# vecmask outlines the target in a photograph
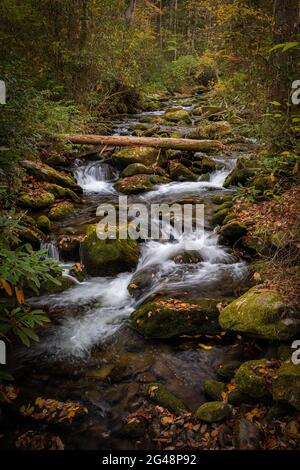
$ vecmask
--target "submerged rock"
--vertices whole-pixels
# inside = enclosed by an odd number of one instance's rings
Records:
[[[156,278],[156,274],[158,270],[158,266],[151,266],[142,269],[138,271],[134,274],[128,287],[128,292],[129,290],[130,295],[136,299],[140,298],[144,293],[149,291]]]
[[[156,163],[159,153],[159,149],[148,147],[129,147],[131,148],[126,148],[114,153],[112,156],[113,163],[118,169],[123,170],[129,165],[138,163],[142,164],[146,166],[150,166]]]
[[[29,209],[34,210],[38,210],[46,208],[54,203],[55,199],[53,195],[49,192],[44,190],[39,189],[37,190],[30,190],[25,193],[21,194],[18,198],[18,204],[23,207]]]
[[[272,395],[274,400],[278,400],[283,401],[288,403],[298,410],[300,411],[300,364],[294,364],[290,363],[283,364],[277,371],[276,375],[273,380],[272,387]]]
[[[123,240],[117,238],[112,240],[108,238],[104,240],[99,239],[96,232],[96,225],[89,225],[86,231],[86,238],[83,243],[82,248],[83,263],[86,269],[88,274],[95,276],[101,276],[114,275],[123,272],[129,271],[137,265],[140,253],[137,241],[130,238]]]
[[[268,290],[260,290],[255,286],[242,296],[235,300],[222,310],[219,319],[220,324],[223,329],[253,336],[264,339],[273,340],[287,340],[293,337],[300,332],[300,315],[289,308],[279,292]]]
[[[169,338],[178,336],[182,334],[213,334],[221,331],[218,322],[219,313],[217,305],[225,299],[182,300],[171,298],[162,298],[148,303],[141,306],[131,314],[131,325],[146,337],[153,338]]]
[[[227,404],[220,401],[211,402],[205,403],[198,408],[195,415],[198,420],[203,421],[208,423],[219,422],[231,417],[232,410],[231,412],[231,406]]]
[[[177,414],[181,414],[187,411],[186,405],[178,398],[174,395],[163,385],[159,383],[151,383],[147,385],[146,390],[147,397],[153,402],[167,409],[172,412]]]

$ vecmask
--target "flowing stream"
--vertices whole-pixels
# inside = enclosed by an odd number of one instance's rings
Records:
[[[194,409],[205,400],[202,387],[203,380],[216,377],[216,366],[226,358],[235,357],[239,352],[239,348],[224,344],[216,344],[211,351],[185,346],[185,340],[172,342],[146,341],[128,327],[128,317],[133,310],[153,293],[176,297],[188,294],[192,298],[232,296],[247,277],[247,265],[221,244],[210,226],[207,222],[203,233],[197,232],[192,235],[199,262],[194,264],[179,264],[173,259],[184,252],[187,240],[185,234],[174,241],[161,241],[151,240],[141,243],[141,256],[135,272],[122,273],[115,277],[90,278],[61,293],[32,299],[33,305],[42,306],[48,310],[54,324],[47,329],[39,344],[31,349],[23,358],[23,382],[29,396],[37,393],[62,399],[82,399],[94,410],[78,429],[75,436],[65,435],[66,443],[74,448],[138,448],[138,444],[119,439],[117,433],[123,418],[143,400],[142,393],[143,384],[152,380],[161,381]],[[159,186],[153,191],[134,197],[134,202],[180,202],[192,199],[205,204],[206,218],[210,215],[211,195],[224,193],[223,182],[235,164],[235,158],[217,156],[216,160],[218,167],[207,182],[175,182]],[[73,225],[82,224],[82,217],[90,224],[91,215],[102,200],[115,202],[118,195],[112,184],[118,174],[107,164],[101,161],[76,162],[74,173],[78,182],[83,187],[86,209],[71,221]],[[149,270],[155,274],[151,283],[134,299],[126,289],[134,277],[143,270]],[[126,132],[148,112],[115,122],[115,133]],[[49,256],[59,260],[59,254],[54,242],[44,246]],[[97,370],[98,374],[91,375],[90,370]]]

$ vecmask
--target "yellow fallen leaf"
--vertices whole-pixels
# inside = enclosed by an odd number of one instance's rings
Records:
[[[1,288],[3,288],[7,294],[7,295],[11,296],[13,295],[13,291],[9,283],[5,280],[1,278],[0,280],[1,284]]]
[[[205,350],[211,350],[212,348],[212,346],[206,345],[202,343],[198,343],[198,346]]]
[[[23,304],[25,300],[23,291],[17,287],[15,287],[15,291],[17,299],[19,304]]]

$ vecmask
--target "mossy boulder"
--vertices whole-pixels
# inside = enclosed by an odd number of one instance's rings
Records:
[[[56,282],[54,282],[50,280],[48,280],[41,285],[40,295],[41,294],[54,294],[62,292],[67,289],[68,289],[74,285],[74,283],[69,278],[61,276],[56,277]]]
[[[247,234],[247,228],[240,222],[234,219],[224,225],[220,228],[219,233],[220,235],[231,243],[235,243],[238,241]]]
[[[279,292],[263,289],[260,290],[255,286],[242,296],[232,302],[222,310],[219,319],[221,327],[226,330],[245,334],[263,339],[274,340],[287,340],[300,333],[300,315],[289,308]]]
[[[25,169],[39,180],[48,182],[53,183],[59,185],[63,187],[69,188],[78,193],[82,193],[82,188],[78,185],[73,177],[65,174],[56,170],[51,167],[40,162],[36,162],[28,160],[22,160],[21,164]]]
[[[37,225],[38,229],[45,233],[49,233],[51,230],[51,222],[49,218],[45,215],[41,215],[37,220]]]
[[[138,163],[142,164],[146,166],[150,166],[156,163],[159,154],[159,150],[154,148],[148,147],[129,147],[131,148],[126,148],[114,153],[112,156],[113,163],[118,169],[123,170],[129,165]]]
[[[217,305],[225,299],[182,300],[171,298],[160,298],[160,299],[149,302],[141,306],[131,314],[131,326],[145,336],[151,338],[170,338],[178,336],[182,334],[213,334],[221,331],[218,322],[219,313]]]
[[[173,180],[184,181],[197,181],[198,177],[196,174],[195,174],[181,163],[175,161],[171,161],[169,165],[169,171],[170,175]]]
[[[232,197],[234,196],[227,194],[229,195],[213,195],[211,198],[211,202],[214,204],[218,205],[222,205],[224,203],[231,202],[232,204]]]
[[[232,186],[245,185],[250,178],[254,176],[257,170],[257,165],[254,159],[242,158],[238,160],[238,161],[236,166],[228,176],[225,180],[224,185],[225,188],[228,188]]]
[[[80,197],[72,190],[68,188],[63,188],[63,187],[56,184],[51,183],[47,183],[43,185],[43,188],[54,195],[56,199],[67,198],[71,199],[72,201],[77,203],[81,201]]]
[[[55,202],[55,197],[50,192],[40,189],[36,190],[30,190],[25,193],[21,194],[18,199],[18,204],[23,207],[29,209],[34,210],[38,210],[46,208]]]
[[[125,438],[130,439],[136,440],[138,439],[140,440],[144,438],[147,431],[147,424],[145,420],[142,418],[138,417],[133,421],[129,422],[123,425],[120,431],[120,435]]]
[[[253,398],[248,395],[240,390],[239,388],[235,387],[234,389],[229,391],[228,394],[228,403],[234,406],[239,406],[243,404],[250,404],[254,402]]]
[[[261,400],[269,399],[271,397],[270,390],[270,384],[269,380],[268,367],[269,361],[265,359],[261,359],[259,360],[251,360],[246,362],[240,366],[235,375],[235,382],[239,390],[254,399]]]
[[[225,136],[229,135],[231,132],[231,128],[230,124],[225,121],[218,122],[212,122],[204,124],[194,129],[188,134],[188,138],[195,139],[220,139]]]
[[[149,400],[164,408],[166,408],[170,411],[176,414],[181,414],[186,412],[187,408],[185,404],[178,398],[174,395],[163,385],[159,383],[149,383],[146,388],[146,394]]]
[[[276,375],[273,380],[272,387],[272,393],[273,399],[289,403],[291,405],[299,411],[300,411],[300,364],[293,364],[289,362],[282,365],[277,371]]]
[[[137,265],[140,253],[136,240],[130,239],[109,239],[109,238],[102,240],[98,238],[96,230],[96,225],[91,225],[87,227],[86,233],[86,237],[83,243],[82,248],[83,263],[86,269],[88,274],[95,276],[103,276],[114,275],[121,272],[129,271]]]
[[[263,175],[259,176],[256,176],[251,182],[252,186],[254,186],[256,190],[263,192],[266,190],[272,190],[274,187],[276,182],[276,178],[275,178],[271,175]]]
[[[58,167],[62,167],[67,166],[68,163],[67,158],[62,155],[58,154],[53,154],[46,158],[45,163],[50,166],[55,168]]]
[[[59,202],[52,206],[52,207],[49,212],[49,219],[55,221],[59,221],[67,217],[72,215],[74,212],[74,207],[72,203],[64,201],[65,202]]]
[[[195,106],[192,111],[192,114],[195,116],[201,116],[203,114],[203,110],[202,106]]]
[[[232,359],[220,365],[217,370],[218,375],[223,378],[227,380],[229,380],[235,375],[235,371],[240,367],[241,363],[240,361]]]
[[[193,169],[201,172],[202,173],[210,173],[216,170],[217,166],[215,162],[211,159],[207,157],[203,157],[199,160],[197,160],[193,162]]]
[[[136,194],[152,190],[154,189],[156,185],[161,184],[165,184],[171,181],[168,178],[157,175],[138,174],[136,175],[119,179],[114,185],[115,189],[125,194]]]
[[[205,393],[210,399],[215,400],[222,400],[222,393],[226,391],[226,384],[222,382],[214,380],[206,380],[203,385],[204,391]]]
[[[231,406],[227,404],[220,401],[215,401],[202,404],[196,411],[195,416],[198,420],[208,423],[220,422],[231,417],[232,412],[231,410]]]
[[[175,109],[168,111],[165,114],[164,112],[163,118],[167,121],[173,122],[176,123],[182,122],[186,123],[190,123],[191,121],[189,114],[186,110],[180,109],[176,109],[175,107]]]
[[[225,209],[220,209],[214,213],[211,219],[212,224],[215,225],[221,225],[227,216],[229,212],[229,208],[223,208]]]
[[[123,170],[122,175],[122,177],[128,177],[133,176],[139,174],[152,174],[154,173],[154,169],[150,167],[145,166],[144,164],[136,163],[134,164],[129,165]]]
[[[40,245],[44,237],[44,233],[41,231],[36,227],[30,227],[29,226],[20,230],[19,234],[18,234],[22,242],[31,244],[33,248],[38,249],[40,248]]]

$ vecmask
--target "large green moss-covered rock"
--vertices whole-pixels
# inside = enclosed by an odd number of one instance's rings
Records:
[[[236,220],[230,220],[230,221],[221,227],[219,231],[219,234],[231,243],[235,243],[240,240],[240,239],[246,235],[247,231],[246,227],[243,224]]]
[[[72,189],[74,191],[81,193],[82,191],[81,187],[76,183],[73,177],[65,174],[56,170],[51,167],[40,162],[36,162],[28,160],[21,161],[23,167],[27,169],[30,173],[38,179],[44,181],[52,183],[68,188]]]
[[[206,380],[203,385],[204,391],[207,396],[213,400],[222,400],[222,395],[226,390],[226,385],[225,383],[214,380]]]
[[[21,194],[18,199],[19,205],[25,208],[33,210],[38,210],[43,209],[49,206],[54,203],[55,199],[53,195],[50,192],[40,189],[36,190],[30,190],[25,193]]]
[[[49,219],[50,219],[54,221],[58,221],[63,219],[73,214],[74,212],[74,207],[72,203],[64,201],[65,202],[61,202],[57,203],[50,209],[49,214]]]
[[[238,186],[239,184],[244,185],[251,177],[255,175],[257,169],[256,168],[257,164],[256,164],[255,160],[251,159],[242,158],[238,160],[236,167],[232,171],[227,177],[224,183],[224,187],[227,188],[231,186]]]
[[[246,362],[240,366],[235,375],[235,382],[239,390],[254,399],[263,400],[267,399],[271,397],[270,391],[269,374],[267,374],[268,366],[269,362],[265,359],[261,359],[259,360],[251,360]]]
[[[146,337],[153,338],[169,338],[184,334],[213,334],[221,331],[218,322],[219,313],[217,305],[225,299],[182,300],[171,298],[163,298],[147,303],[141,306],[131,314],[131,325]]]
[[[154,169],[150,167],[145,166],[144,164],[138,163],[134,163],[129,165],[123,170],[122,175],[124,177],[128,177],[133,176],[139,174],[154,174]]]
[[[51,230],[51,222],[47,216],[45,215],[41,215],[37,220],[37,225],[38,229],[45,233],[49,233]]]
[[[224,209],[220,209],[214,213],[211,219],[213,225],[219,225],[223,223],[229,212],[229,208],[222,208]]]
[[[203,173],[210,173],[216,170],[217,166],[215,162],[211,159],[207,157],[202,157],[202,158],[193,162],[193,170],[196,171]]]
[[[56,184],[51,183],[47,183],[43,185],[43,188],[54,195],[56,199],[64,198],[68,198],[72,200],[74,202],[80,202],[81,200],[79,196],[72,190],[68,188],[63,188],[63,187]]]
[[[147,397],[153,402],[167,409],[172,412],[177,414],[181,414],[187,411],[187,408],[183,402],[169,391],[165,386],[159,383],[151,383],[147,385],[146,390]]]
[[[242,296],[235,300],[222,310],[219,319],[220,324],[223,329],[253,336],[264,339],[273,340],[287,340],[300,333],[300,315],[287,306],[281,295],[277,292],[266,290],[260,290],[255,286]]]
[[[129,165],[137,163],[142,164],[146,166],[150,166],[156,163],[159,153],[159,149],[148,147],[129,147],[116,152],[112,156],[113,163],[118,169],[123,170]]]
[[[186,167],[181,163],[179,162],[171,161],[169,165],[169,171],[170,175],[173,180],[184,181],[197,181],[198,177],[198,176]]]
[[[164,113],[163,118],[168,121],[177,123],[180,122],[190,123],[191,121],[189,114],[186,110],[180,109],[173,109],[175,110],[166,111],[168,112]]]
[[[300,364],[293,364],[289,362],[282,365],[277,371],[276,375],[273,380],[272,387],[272,395],[274,400],[278,400],[290,403],[295,408],[300,411]]]
[[[137,265],[140,253],[137,241],[129,238],[124,240],[118,239],[109,239],[102,240],[98,238],[96,231],[96,225],[90,225],[86,231],[86,238],[83,243],[82,250],[83,248],[83,262],[88,274],[95,276],[101,276],[114,275],[121,272],[129,271]]]
[[[165,184],[171,181],[168,178],[157,175],[138,174],[136,175],[119,179],[114,186],[116,190],[125,194],[135,194],[152,190],[154,189],[156,185],[161,184]]]
[[[227,404],[220,401],[211,402],[205,403],[198,408],[195,415],[198,420],[203,421],[208,423],[219,422],[231,417],[232,410],[231,412],[231,406]]]
[[[219,122],[213,122],[205,124],[202,124],[198,127],[194,129],[188,134],[188,138],[195,139],[219,139],[231,133],[231,128],[230,124],[225,121]]]

